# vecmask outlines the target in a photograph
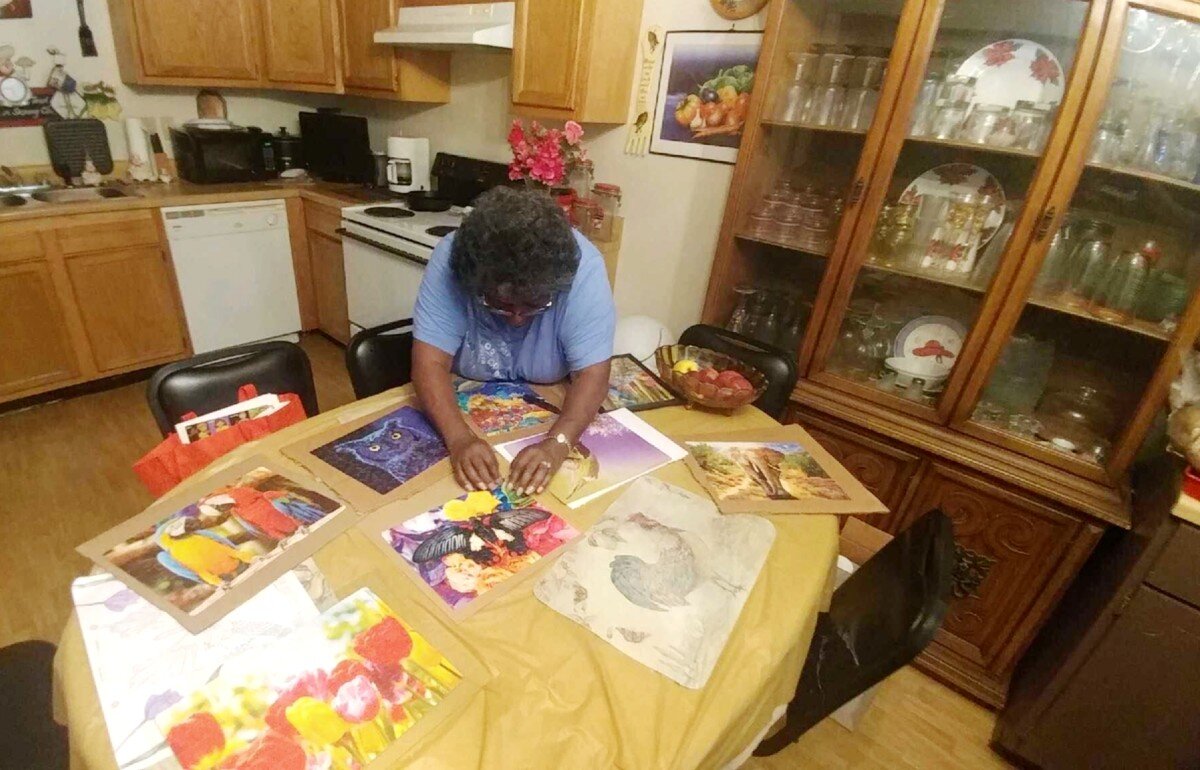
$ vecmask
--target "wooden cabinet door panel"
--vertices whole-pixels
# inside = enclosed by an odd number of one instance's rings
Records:
[[[309,237],[314,289],[318,311],[320,329],[344,344],[350,340],[343,251],[340,240],[330,238],[317,231],[309,230]]]
[[[578,99],[578,70],[582,59],[583,25],[591,0],[517,0],[512,69],[512,103],[519,105],[574,110]]]
[[[38,224],[36,220],[26,222],[16,222],[0,228],[0,263],[24,261],[40,258],[45,254],[39,231],[33,228]]]
[[[1027,646],[1070,579],[1074,576],[1100,536],[1100,529],[1042,503],[1002,489],[993,481],[934,462],[917,491],[908,518],[914,518],[933,508],[939,508],[952,519],[959,561],[954,574],[954,596],[937,640],[948,648],[992,672],[1005,672]]]
[[[335,45],[336,33],[333,0],[263,0],[263,29],[266,58],[266,78],[273,84],[336,87],[338,80],[337,52]]]
[[[113,252],[102,252],[67,258],[67,270],[75,297],[98,369],[103,372],[156,361],[183,354],[186,348],[180,315],[171,279],[159,247],[146,247]]]
[[[0,394],[18,392],[69,380],[78,375],[79,368],[69,340],[63,312],[57,297],[49,267],[44,261],[0,268],[0,353]]]
[[[903,529],[902,505],[921,468],[922,458],[918,455],[848,428],[797,410],[791,410],[786,421],[799,423],[857,479],[882,501],[890,510],[888,514],[865,515],[860,517],[865,523],[893,534]]]
[[[244,81],[256,81],[259,77],[255,0],[134,0],[134,11],[144,72],[147,76],[158,77]]]
[[[373,43],[374,31],[393,25],[395,6],[393,0],[339,0],[343,33],[342,40],[343,82],[347,90],[390,92],[396,91],[395,49],[390,46]]]

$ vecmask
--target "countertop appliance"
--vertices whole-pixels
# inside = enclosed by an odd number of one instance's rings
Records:
[[[419,7],[402,7],[398,9],[396,26],[375,32],[374,39],[376,43],[399,45],[409,48],[449,49],[474,47],[512,50],[515,13],[515,2],[493,2],[455,5],[434,5]]]
[[[285,127],[280,127],[278,132],[271,136],[272,153],[277,172],[281,173],[293,169],[305,167],[302,140],[300,136],[290,134]]]
[[[375,173],[366,118],[341,114],[335,109],[320,109],[315,112],[299,112],[303,156],[309,172],[322,180],[334,182],[350,182],[370,184]]]
[[[179,176],[187,181],[195,183],[223,183],[253,181],[265,178],[262,131],[258,128],[236,127],[225,129],[211,129],[194,126],[170,127],[170,135]]]
[[[404,137],[394,136],[387,139],[387,175],[388,187],[392,192],[401,193],[430,190],[429,141],[425,138]]]
[[[161,209],[194,352],[202,353],[234,345],[298,334],[301,326],[285,204],[282,199],[254,202],[171,207]]]
[[[438,153],[433,164],[432,180],[440,192],[457,204],[446,212],[413,212],[402,202],[356,206],[342,209],[342,226],[348,311],[352,332],[412,317],[418,289],[428,260],[438,242],[460,225],[475,197],[491,187],[508,183],[506,164]]]

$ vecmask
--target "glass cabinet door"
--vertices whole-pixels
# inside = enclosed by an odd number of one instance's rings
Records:
[[[755,74],[755,104],[739,153],[740,195],[733,196],[725,217],[732,217],[730,243],[721,245],[711,281],[705,319],[797,354],[804,342],[814,300],[833,256],[848,240],[881,130],[887,123],[910,51],[911,37],[897,32],[915,28],[925,0],[788,0],[772,6],[768,35]],[[685,96],[674,117],[701,139],[718,144],[724,141],[719,129],[705,128],[731,96],[734,110],[742,96],[702,87],[695,96]]]
[[[1090,93],[1064,169],[1054,223],[1042,245],[1032,251],[1012,290],[1027,298],[1005,342],[981,359],[976,387],[966,389],[957,414],[968,429],[1088,477],[1124,471],[1163,401],[1178,349],[1187,348],[1197,332],[1182,323],[1200,276],[1200,22],[1159,11],[1150,5],[1115,3]],[[1162,5],[1200,14],[1190,3],[1167,3]]]
[[[1077,113],[1094,53],[1104,9],[1080,0],[957,0],[928,6],[922,28],[930,54],[915,56],[907,68],[905,89],[888,130],[891,155],[884,151],[880,165],[890,170],[890,179],[877,179],[868,197],[810,372],[811,378],[931,421],[950,418],[936,409],[966,351],[965,345],[1001,266],[1009,262],[1029,218],[1021,216],[1029,195],[1043,196],[1062,155],[1046,156],[1059,116],[1067,116],[1066,132]],[[1091,42],[1082,62],[1076,62],[1087,30]]]

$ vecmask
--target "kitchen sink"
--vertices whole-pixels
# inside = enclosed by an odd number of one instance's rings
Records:
[[[119,189],[110,187],[102,187],[98,188],[75,188],[43,190],[32,193],[31,198],[47,203],[76,203],[97,201],[107,199],[133,197]]]

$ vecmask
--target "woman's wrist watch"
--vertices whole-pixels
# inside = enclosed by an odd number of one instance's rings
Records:
[[[548,436],[545,441],[553,443],[556,447],[556,448],[561,446],[565,451],[564,456],[569,454],[573,447],[571,442],[564,433],[560,432],[552,436]]]

